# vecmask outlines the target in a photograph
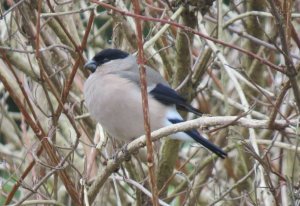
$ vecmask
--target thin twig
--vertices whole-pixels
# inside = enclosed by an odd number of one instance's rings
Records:
[[[146,71],[144,65],[145,59],[144,61],[143,40],[142,31],[142,27],[140,19],[135,19],[136,23],[136,27],[138,39],[137,38],[138,44],[138,63],[140,67],[140,79],[141,83],[142,103],[143,108],[144,126],[146,138],[147,154],[147,164],[149,172],[150,179],[150,183],[152,195],[152,203],[154,206],[158,206],[159,205],[158,200],[158,194],[156,182],[155,171],[155,164],[154,160],[153,147],[151,139],[150,118],[149,113],[149,109],[147,93],[147,86]],[[134,10],[135,14],[139,15],[140,13],[140,7],[139,2],[138,0],[134,0],[133,3]]]
[[[159,22],[165,24],[169,24],[175,26],[184,30],[185,31],[190,32],[206,39],[222,45],[239,51],[251,57],[256,59],[262,63],[263,64],[265,64],[273,69],[282,73],[285,73],[283,69],[282,68],[255,54],[249,51],[239,47],[223,41],[218,40],[202,33],[195,30],[191,28],[175,22],[167,20],[149,17],[138,15],[128,12],[126,12],[115,7],[111,5],[101,2],[95,0],[91,0],[91,2],[98,4],[104,7],[104,8],[113,10],[123,15],[141,19],[146,21],[150,21]]]
[[[114,178],[120,181],[123,181],[133,185],[140,190],[149,197],[152,198],[153,198],[153,196],[151,192],[147,190],[147,189],[137,182],[133,180],[119,176],[115,176],[117,175],[114,176],[109,178],[112,179]],[[158,198],[158,203],[161,205],[165,206],[169,206],[169,204],[168,204],[163,201],[159,199]]]
[[[289,34],[290,26],[290,21],[289,17],[290,11],[289,9],[287,12],[283,12],[279,2],[276,6],[274,0],[268,0],[269,3],[271,8],[271,11],[276,21],[277,26],[278,24],[279,35],[281,42],[283,55],[287,69],[285,73],[287,73],[286,74],[290,80],[291,86],[293,90],[294,95],[297,107],[298,107],[298,111],[300,111],[300,91],[298,83],[296,78],[297,74],[298,73],[292,60],[290,54],[289,46],[290,38]],[[280,15],[284,13],[286,13],[286,16]],[[286,4],[290,4],[289,1],[284,3]]]

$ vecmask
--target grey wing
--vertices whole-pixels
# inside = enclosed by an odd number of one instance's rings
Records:
[[[147,81],[149,85],[155,85],[155,86],[160,83],[161,84],[165,85],[169,87],[170,87],[170,86],[166,80],[162,77],[160,73],[151,68],[146,66]]]
[[[147,79],[147,90],[149,94],[150,95],[159,102],[167,106],[169,106],[176,105],[178,109],[191,112],[197,115],[201,116],[202,114],[199,110],[193,107],[182,97],[174,90],[168,84],[159,73],[152,69],[148,67],[146,71]],[[140,89],[140,78],[138,68],[134,69],[136,70],[130,70],[120,71],[116,74],[123,78],[127,79],[132,82],[135,83]]]
[[[147,69],[146,68],[147,85],[148,91],[154,88],[158,83],[165,85],[169,87],[169,85],[166,80],[164,80],[162,76],[156,71],[148,67],[146,67]],[[116,74],[123,78],[130,80],[132,82],[133,82],[140,87],[140,76],[138,68],[134,69],[136,70],[129,70],[119,71],[114,74]]]

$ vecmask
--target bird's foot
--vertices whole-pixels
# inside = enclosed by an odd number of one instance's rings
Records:
[[[127,148],[128,144],[126,144],[123,146],[115,152],[115,153],[112,157],[113,160],[116,161],[117,161],[117,160],[119,156],[118,154],[121,152],[124,154],[125,161],[129,161],[131,158],[131,156]]]
[[[125,161],[130,161],[131,157],[131,156],[127,148],[128,146],[127,142],[124,146],[122,146],[121,150],[123,153],[125,157]]]

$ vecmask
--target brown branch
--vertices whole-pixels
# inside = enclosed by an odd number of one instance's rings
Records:
[[[189,130],[198,128],[201,126],[211,126],[222,125],[230,123],[233,125],[237,125],[248,128],[269,129],[268,120],[258,120],[243,118],[239,118],[237,121],[237,116],[225,116],[221,117],[203,117],[193,120],[191,120],[162,128],[151,133],[151,141],[156,141],[161,138],[177,132]],[[134,140],[127,145],[127,149],[128,153],[124,154],[121,150],[114,155],[114,159],[108,161],[104,170],[99,173],[95,179],[88,192],[89,201],[93,202],[100,189],[109,177],[115,170],[119,168],[120,164],[125,161],[129,154],[133,154],[141,148],[146,145],[145,135]],[[276,120],[274,124],[278,126],[275,129],[281,130],[289,126],[284,120]],[[290,125],[297,126],[297,121],[293,121]],[[217,155],[212,155],[211,159],[215,158]]]
[[[149,172],[150,179],[150,183],[152,195],[152,204],[155,206],[159,206],[158,198],[158,194],[156,182],[155,171],[155,165],[153,151],[153,147],[151,139],[151,133],[150,124],[149,109],[147,93],[147,88],[146,71],[144,65],[145,59],[144,61],[143,40],[142,31],[142,27],[140,19],[135,19],[138,39],[137,38],[138,44],[138,63],[140,67],[140,77],[141,85],[142,103],[143,109],[144,125],[146,137],[147,155],[147,164]],[[135,14],[139,15],[140,13],[140,7],[139,2],[138,0],[134,0],[132,1],[133,5]]]
[[[38,0],[38,12],[37,16],[36,31],[36,58],[39,59],[40,53],[39,49],[40,47],[40,17],[42,4],[42,0]]]
[[[35,160],[31,161],[29,165],[27,167],[23,172],[19,179],[15,181],[17,182],[13,185],[13,187],[9,193],[5,201],[4,205],[8,205],[13,198],[18,189],[22,183],[23,181],[29,173],[35,164]],[[36,154],[37,156],[41,155],[42,151],[43,151],[43,147],[40,147]]]
[[[291,31],[291,35],[297,46],[299,50],[300,48],[300,40],[298,36],[297,32],[293,24],[291,23],[290,22]]]
[[[173,173],[165,182],[163,186],[160,189],[158,194],[160,194],[164,193],[167,189],[168,185],[169,185],[176,175],[176,173]],[[196,154],[200,151],[198,150],[194,152],[180,167],[175,170],[180,171],[184,170],[184,168],[192,159],[192,158],[196,156]]]
[[[103,7],[107,9],[110,9],[119,13],[123,15],[132,17],[148,21],[158,22],[164,24],[169,24],[188,32],[190,32],[201,37],[222,45],[239,51],[251,57],[256,59],[262,63],[270,67],[275,70],[285,74],[285,72],[281,67],[276,65],[257,55],[244,49],[234,45],[214,38],[206,35],[191,28],[187,26],[171,21],[165,20],[166,19],[161,19],[145,16],[130,13],[117,8],[111,5],[95,0],[89,0],[92,2],[102,6]]]
[[[288,123],[288,119],[283,115],[278,106],[277,104],[276,106],[276,102],[274,103],[269,95],[268,95],[259,87],[257,85],[252,79],[249,79],[252,83],[255,88],[257,88],[257,89],[267,100],[273,107],[276,111],[277,112],[279,113],[282,118],[284,118]]]
[[[58,16],[55,16],[54,18],[58,23],[71,42],[77,52],[77,56],[78,54],[83,61],[84,58],[81,51],[84,48],[82,47],[80,48],[75,41],[72,36],[69,32],[65,27],[64,25]],[[49,8],[52,13],[55,13],[55,11],[52,5],[51,4],[50,0],[47,0],[47,4]],[[88,75],[86,71],[85,70],[81,71],[86,75]]]
[[[36,193],[40,186],[42,186],[47,180],[50,176],[57,172],[57,168],[54,168],[50,171],[39,180],[39,182],[35,184],[33,188],[29,188],[30,190],[30,192],[29,192],[22,197],[15,205],[22,205],[23,202],[27,200],[26,199],[30,198],[30,196],[31,196],[35,193]]]
[[[60,159],[56,154],[55,150],[45,137],[47,137],[46,133],[43,130],[31,117],[24,106],[18,95],[14,91],[4,76],[0,72],[0,79],[3,84],[13,100],[20,110],[24,117],[27,124],[31,127],[38,138],[41,142],[42,146],[46,151],[51,161],[50,165],[59,165]],[[79,196],[76,190],[75,186],[67,174],[66,170],[60,170],[58,173],[66,188],[73,200],[75,205],[81,205],[81,200],[80,202]],[[24,177],[26,177],[36,162],[34,161],[30,163],[30,164],[15,185],[13,189],[6,200],[6,204],[10,204],[9,203],[13,197],[16,190],[20,184]],[[6,58],[5,54],[1,49],[0,51],[4,59]],[[25,91],[21,83],[19,83],[20,89]],[[27,98],[29,97],[23,92],[24,97]],[[41,149],[38,152],[39,155],[41,153]],[[10,62],[6,62],[10,68],[9,63]]]
[[[281,42],[282,48],[282,52],[285,62],[287,68],[285,73],[288,77],[290,81],[291,85],[294,95],[297,107],[298,107],[298,111],[300,111],[300,90],[297,81],[296,77],[297,75],[297,71],[292,60],[289,49],[290,38],[290,9],[291,5],[287,5],[289,1],[284,1],[285,10],[285,14],[284,12],[280,5],[280,2],[276,1],[276,3],[272,0],[268,0],[270,7],[272,13],[275,19],[279,31],[279,35]],[[282,14],[284,13],[285,15]]]
[[[26,93],[13,70],[8,60],[7,59],[7,64],[12,71],[19,84],[24,96],[27,101],[36,120],[36,123],[32,120],[27,112],[23,109],[23,112],[20,108],[21,111],[25,117],[25,119],[33,129],[42,143],[43,147],[45,147],[48,154],[51,160],[53,165],[58,165],[59,159],[55,154],[55,150],[47,140],[43,139],[46,135],[38,121],[30,102]],[[55,116],[57,119],[54,118],[53,121],[54,122],[58,119],[63,109],[63,104],[66,100],[74,78],[82,56],[82,51],[86,44],[88,35],[94,18],[94,14],[92,11],[89,21],[83,40],[81,44],[79,57],[76,62],[72,70],[72,71],[67,80],[66,86],[64,88],[62,98]],[[76,205],[81,205],[80,195],[78,195],[76,190],[65,171],[61,171],[63,172],[59,172],[61,178],[66,188],[73,200]],[[32,161],[26,169],[24,173],[22,174],[21,179],[23,179],[30,171],[34,165],[36,161]],[[21,185],[17,182],[14,187],[12,191],[6,201],[8,204],[11,200],[11,199],[19,186]],[[80,134],[77,129],[76,131],[76,126],[74,121],[72,121],[69,115],[67,115],[76,132],[79,138]],[[23,108],[23,107],[22,103],[18,101],[18,97],[14,97],[14,101],[18,102],[18,107]],[[1,50],[3,58],[5,59],[5,53]],[[40,155],[42,150],[40,149],[37,154]],[[39,45],[39,38],[37,38],[37,45]],[[7,83],[6,88],[10,87]],[[37,30],[39,32],[39,26]]]
[[[88,36],[90,32],[92,24],[93,24],[94,16],[94,12],[92,11],[90,16],[86,30],[80,47],[78,47],[78,56],[74,65],[69,76],[68,77],[66,81],[65,86],[63,90],[61,100],[62,104],[60,104],[55,113],[55,118],[58,119],[60,115],[63,110],[63,105],[66,101],[70,90],[76,73],[79,67],[79,66],[83,59],[82,55],[83,51],[83,50],[86,46]]]
[[[274,106],[273,107],[272,111],[271,112],[269,125],[271,129],[273,125],[276,118],[277,113],[280,113],[281,115],[282,116],[287,120],[280,112],[280,109],[279,108],[284,98],[284,97],[289,89],[290,89],[291,85],[290,87],[290,81],[287,81],[284,85],[280,92],[278,97],[277,98]]]
[[[34,119],[35,120],[31,119],[33,125],[35,125],[34,129],[33,127],[34,132],[43,132],[43,131],[42,127],[34,110],[30,100],[24,88],[22,83],[19,79],[10,62],[7,57],[5,52],[2,50],[0,50],[0,52],[4,61],[7,65],[9,69],[12,73],[23,95],[32,115]],[[20,100],[20,103],[23,107],[23,105]],[[20,97],[16,96],[14,97],[18,98]],[[7,84],[9,87],[8,81]],[[25,109],[26,113],[28,112]],[[3,77],[4,79],[6,78],[4,77]],[[13,90],[12,91],[13,93]],[[29,114],[28,115],[29,117]],[[26,120],[26,117],[25,118]]]

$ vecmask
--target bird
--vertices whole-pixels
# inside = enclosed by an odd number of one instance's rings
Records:
[[[92,118],[99,123],[109,135],[117,139],[127,141],[140,136],[144,134],[144,123],[142,106],[141,87],[139,72],[139,67],[136,60],[136,57],[122,50],[107,48],[99,52],[90,60],[85,63],[84,68],[92,72],[84,83],[83,93],[85,104]],[[170,86],[166,80],[157,71],[146,65],[146,75],[150,125],[152,131],[185,121],[176,109],[194,113],[197,115],[201,115],[200,111],[189,104],[186,99],[181,96],[174,90]],[[223,159],[227,156],[227,153],[204,137],[195,129],[191,129],[183,132],[178,132],[169,136],[170,138],[185,141],[194,141],[199,143]]]

